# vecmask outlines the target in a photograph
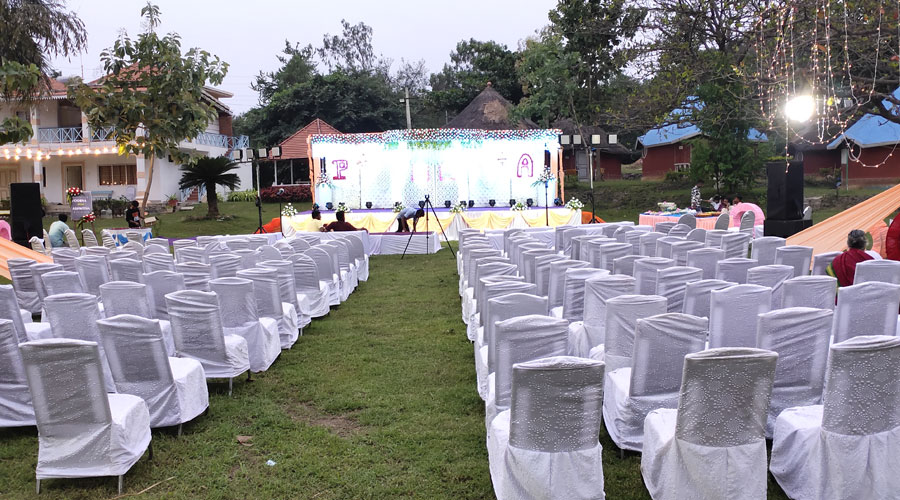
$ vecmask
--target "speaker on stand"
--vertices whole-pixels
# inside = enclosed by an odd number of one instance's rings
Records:
[[[42,223],[43,209],[41,203],[40,185],[36,183],[10,183],[10,213],[12,238],[14,242],[30,248],[28,241],[31,237],[35,236],[39,238],[43,238],[43,227]]]
[[[771,236],[788,237],[812,226],[812,220],[803,220],[804,184],[803,161],[792,161],[788,163],[777,161],[766,163],[767,179],[767,215],[764,225],[764,235]]]

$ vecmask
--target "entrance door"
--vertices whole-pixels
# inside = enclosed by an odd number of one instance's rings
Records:
[[[588,181],[590,176],[589,167],[588,157],[587,153],[583,150],[575,150],[575,160],[577,171],[577,176],[579,181]]]
[[[10,198],[10,184],[13,183],[18,182],[18,172],[16,168],[2,168],[0,171],[0,200],[5,200]]]
[[[66,183],[63,187],[64,191],[71,187],[78,187],[84,190],[83,181],[83,166],[79,165],[70,165],[65,167],[65,179]]]

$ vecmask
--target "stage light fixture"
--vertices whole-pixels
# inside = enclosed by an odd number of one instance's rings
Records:
[[[281,151],[281,147],[279,146],[275,146],[270,149],[271,156],[274,158],[278,158],[281,157],[282,152]]]
[[[494,199],[490,199],[489,202],[488,201],[490,207],[494,207],[496,204],[496,200]]]
[[[512,197],[509,201],[509,206],[511,207],[515,205],[516,204],[516,200],[513,198]]]
[[[313,203],[312,206],[312,210],[317,210],[319,209],[319,205],[317,203]]]
[[[464,200],[460,200],[459,203],[459,205],[464,206],[466,206],[466,201]]]
[[[562,206],[563,204],[562,200],[558,197],[554,199],[554,205],[557,206]]]
[[[327,202],[326,205],[326,209],[328,210],[332,210],[334,206],[332,202]]]
[[[468,200],[468,208],[473,208],[475,203],[474,200]]]
[[[445,208],[450,208],[452,204],[453,203],[449,200],[445,200],[444,204]]]
[[[425,202],[424,200],[420,200],[418,203],[419,208],[424,208],[425,206]]]
[[[526,201],[527,208],[528,207],[532,207],[534,202],[532,198],[528,198]]]
[[[374,204],[370,201],[367,201],[365,204],[365,205],[367,209],[371,209],[373,205]]]

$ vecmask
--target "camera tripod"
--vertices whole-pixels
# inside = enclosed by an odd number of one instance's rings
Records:
[[[433,205],[430,200],[430,196],[426,194],[423,208],[425,212],[426,232],[426,254],[430,253],[430,241],[429,218],[429,210],[434,214],[437,223],[453,257],[456,258],[456,255],[442,226]],[[408,241],[401,256],[401,261],[405,256],[409,246],[413,237],[416,233],[416,229],[413,229],[410,234]]]

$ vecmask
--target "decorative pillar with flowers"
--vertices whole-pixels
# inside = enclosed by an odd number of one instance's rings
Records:
[[[549,183],[556,180],[556,177],[552,173],[549,165],[547,165],[541,174],[533,184],[532,182],[532,186],[538,186],[543,184],[545,193],[545,223],[549,228],[549,212],[548,193]]]

